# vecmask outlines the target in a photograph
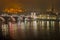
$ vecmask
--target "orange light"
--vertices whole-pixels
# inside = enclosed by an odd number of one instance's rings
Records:
[[[23,10],[22,9],[10,8],[11,9],[7,8],[4,10],[4,12],[13,13],[23,12]]]
[[[18,10],[18,12],[22,12],[22,10]]]

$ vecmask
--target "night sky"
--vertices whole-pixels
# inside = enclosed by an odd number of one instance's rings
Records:
[[[42,10],[47,10],[45,9],[51,8],[51,4],[53,4],[53,7],[57,10],[59,11],[60,9],[60,0],[0,0],[0,10],[3,10],[5,8],[21,8],[25,9],[30,8],[34,8]]]

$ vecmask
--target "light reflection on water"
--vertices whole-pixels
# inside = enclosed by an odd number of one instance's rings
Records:
[[[60,30],[60,20],[59,22],[59,32]]]
[[[6,36],[8,32],[10,36],[14,39],[35,39],[33,38],[37,39],[35,38],[40,39],[44,39],[42,40],[47,39],[49,40],[54,39],[55,34],[54,36],[55,32],[56,27],[55,29],[56,22],[54,21],[30,21],[32,22],[28,21],[24,21],[26,22],[19,22],[21,23],[17,22],[19,23],[14,23],[13,25],[13,22],[11,26],[11,23],[9,27],[10,27],[8,30],[8,26],[4,26],[4,25],[1,27],[5,27],[1,29],[4,31],[6,31],[2,33]],[[59,23],[59,32],[60,30],[60,21]],[[8,31],[9,29],[9,33]],[[7,24],[6,23],[6,25],[7,25]],[[13,34],[13,35],[12,36],[12,34]],[[53,38],[52,39],[52,37],[53,37]]]

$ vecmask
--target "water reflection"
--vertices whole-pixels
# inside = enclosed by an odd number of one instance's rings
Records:
[[[60,20],[59,22],[59,33],[60,31]]]
[[[55,22],[53,21],[51,21],[51,29],[54,30],[55,28]]]
[[[44,29],[45,25],[43,20],[41,24],[42,29]]]
[[[39,21],[35,20],[37,21],[22,21],[15,23],[17,22],[14,23],[10,22],[7,24],[2,24],[2,31],[4,36],[5,36],[9,34],[12,39],[20,40],[21,38],[21,40],[25,39],[23,40],[27,39],[25,40],[32,39],[30,40],[35,39],[39,40],[37,39],[46,40],[52,40],[50,39],[56,40],[54,39],[59,37],[53,37],[57,35],[55,31],[56,27],[55,29],[56,21],[43,21],[37,20]],[[60,30],[60,21],[59,23],[59,30]],[[58,31],[58,32],[59,32],[59,31]]]
[[[49,21],[47,21],[47,30],[49,30]]]
[[[38,31],[37,27],[38,29],[37,22],[38,21],[33,21],[33,31],[32,29],[33,32],[35,37],[37,37],[37,32],[38,34],[37,29]]]
[[[6,24],[2,24],[2,28],[3,36],[6,36],[8,33],[8,25]]]

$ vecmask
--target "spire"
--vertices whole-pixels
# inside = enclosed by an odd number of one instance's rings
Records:
[[[51,5],[52,9],[51,7],[52,13],[54,11],[54,7],[53,0],[51,0]]]

